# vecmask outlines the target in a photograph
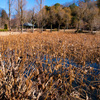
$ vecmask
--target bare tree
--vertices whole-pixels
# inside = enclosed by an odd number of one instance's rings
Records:
[[[21,33],[23,33],[23,0],[21,0],[20,11],[21,9]]]
[[[95,16],[91,24],[94,29],[96,30],[100,30],[100,16],[98,15],[96,16]]]
[[[18,25],[17,26],[19,31],[20,19],[20,0],[18,0],[18,10],[17,11],[18,15],[17,13],[18,17],[17,15],[18,21],[17,19],[18,23],[17,21]]]
[[[19,32],[20,26],[20,0],[14,0],[14,8],[16,12],[15,18],[16,26],[15,24],[16,30],[17,31],[18,30]],[[12,23],[11,23],[12,25],[14,24]],[[12,20],[12,22],[13,22],[13,21]]]
[[[41,27],[41,33],[43,31],[43,27],[44,23],[43,20],[44,16],[43,12],[44,13],[43,11],[45,11],[43,8],[43,6],[44,0],[36,0],[36,2],[38,6],[39,10],[38,8],[38,14],[37,18],[39,19],[37,19],[39,27]]]
[[[9,0],[9,29],[11,32],[11,0]]]
[[[32,31],[34,34],[34,26],[36,22],[36,15],[33,7],[32,13],[32,17],[31,18],[33,26]]]
[[[53,25],[56,21],[56,11],[53,5],[50,9],[49,14],[49,19],[51,26],[51,30],[50,30],[52,33],[52,23]]]
[[[9,29],[11,32],[11,7],[12,5],[14,0],[9,0]]]
[[[80,0],[79,4],[79,8],[78,6],[76,10],[77,16],[77,32],[79,32],[82,27],[84,15],[85,11],[86,13],[87,7],[87,3],[81,2]]]
[[[95,2],[89,2],[87,3],[87,8],[86,8],[86,11],[84,12],[84,18],[88,25],[90,30],[91,30],[91,34],[95,26],[96,27],[96,26],[98,27],[98,24],[97,25],[95,24],[97,22],[97,20],[100,22],[100,19],[98,17],[99,17],[99,9],[95,6]],[[97,19],[98,18],[98,19]]]
[[[21,27],[21,31],[23,34],[23,24],[24,20],[23,15],[26,3],[26,0],[16,0],[15,4],[16,2],[15,6],[16,5],[15,11],[16,9],[17,12],[16,17],[17,21],[16,19],[17,23],[17,24],[18,30],[20,25]]]
[[[64,15],[64,11],[60,5],[57,9],[57,13],[56,14],[58,26],[58,32],[63,21]]]
[[[36,14],[34,8],[33,9],[28,11],[29,10],[27,10],[23,12],[24,18],[24,22],[27,22],[32,23],[33,27],[32,28],[32,33],[34,33],[34,26],[36,22]]]
[[[68,28],[68,27],[71,21],[72,16],[71,15],[71,9],[69,7],[65,7],[64,9],[65,13],[64,14],[64,19],[63,17],[64,21],[63,19],[64,23],[65,27],[64,28],[64,32],[67,26],[67,30]]]
[[[45,0],[36,0],[37,5],[38,7],[38,11],[41,11],[43,7],[44,1]]]

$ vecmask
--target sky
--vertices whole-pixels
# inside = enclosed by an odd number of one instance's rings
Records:
[[[67,2],[71,2],[73,0],[45,0],[44,5],[52,6],[53,5],[56,3],[65,4]],[[35,8],[36,3],[35,0],[27,0],[27,5],[26,6],[27,10],[32,9],[34,6]],[[7,5],[8,1],[9,0],[0,0],[0,8],[2,8],[6,10],[8,13],[8,3]]]

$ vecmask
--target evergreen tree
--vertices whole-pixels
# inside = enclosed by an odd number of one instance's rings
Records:
[[[97,4],[99,9],[100,9],[100,0],[97,0]]]
[[[7,24],[8,20],[8,16],[5,10],[2,10],[1,15],[1,26],[5,26],[3,25]]]

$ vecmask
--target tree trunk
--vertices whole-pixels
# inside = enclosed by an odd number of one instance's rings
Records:
[[[42,34],[43,31],[43,27],[42,25],[41,32]]]
[[[67,24],[67,30],[68,28],[68,22]]]
[[[79,32],[79,22],[78,20],[78,24],[77,31],[75,32]]]
[[[18,23],[17,21],[18,32],[20,29],[20,27],[19,27],[21,23],[20,20],[21,17],[20,12],[20,0],[18,0]]]
[[[23,22],[21,20],[21,33],[23,33]]]
[[[9,29],[11,32],[11,0],[9,0]]]
[[[91,27],[90,31],[91,29],[91,33],[93,33],[93,28]]]
[[[60,25],[59,23],[58,30],[59,32],[60,29]]]
[[[64,27],[64,33],[66,28],[67,27]]]
[[[52,23],[51,26],[50,32],[52,32]]]
[[[23,33],[23,9],[22,0],[21,1],[21,33]]]
[[[33,23],[32,32],[33,34],[34,32],[34,25]]]

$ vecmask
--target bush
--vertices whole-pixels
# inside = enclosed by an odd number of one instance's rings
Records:
[[[4,26],[4,29],[8,29],[8,27],[6,23]]]
[[[8,29],[0,29],[0,32],[8,31]]]

